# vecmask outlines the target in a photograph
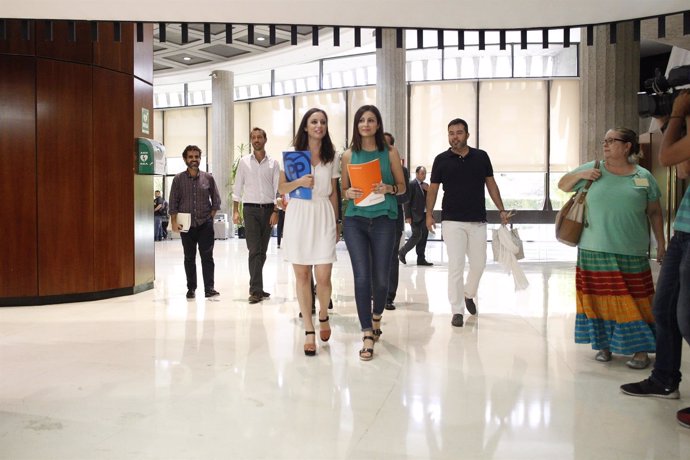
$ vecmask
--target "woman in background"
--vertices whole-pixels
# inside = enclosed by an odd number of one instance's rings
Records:
[[[397,148],[386,144],[384,136],[384,129],[379,110],[374,105],[366,105],[359,108],[354,117],[353,138],[350,148],[342,156],[342,173],[341,184],[343,196],[348,199],[344,222],[344,237],[351,260],[354,277],[356,304],[363,337],[363,347],[359,352],[360,359],[364,361],[372,360],[374,352],[374,343],[381,335],[381,320],[387,296],[390,266],[395,236],[398,208],[396,196],[406,192],[406,184]],[[366,163],[378,159],[381,172],[382,181],[372,185],[370,191],[352,187],[348,171],[348,165]],[[363,196],[366,191],[384,195],[383,201],[369,206],[356,206],[354,200]]]
[[[299,187],[312,188],[312,196],[310,200],[291,198],[286,211],[284,229],[284,256],[286,261],[292,263],[296,281],[296,293],[305,330],[304,354],[313,357],[316,353],[315,328],[312,319],[312,296],[311,277],[313,265],[317,284],[316,295],[319,305],[320,339],[327,342],[331,335],[328,312],[328,307],[332,291],[331,278],[332,263],[336,260],[335,246],[337,241],[336,231],[338,210],[336,186],[339,175],[334,148],[328,132],[328,120],[325,111],[313,107],[305,113],[293,140],[293,145],[297,151],[311,151],[311,173],[288,183],[284,171],[280,172],[279,193],[287,194]]]
[[[591,343],[593,349],[598,350],[595,359],[601,362],[609,362],[613,353],[633,356],[625,363],[632,369],[645,369],[650,363],[649,353],[655,352],[655,330],[652,306],[654,287],[647,252],[649,241],[649,222],[657,242],[657,260],[660,264],[666,251],[659,187],[653,175],[637,164],[641,155],[636,133],[626,127],[608,130],[603,141],[604,159],[599,169],[594,168],[594,161],[584,164],[564,176],[557,186],[565,192],[578,191],[589,179],[594,181],[586,197],[586,223],[578,247],[576,278],[577,313],[575,331],[575,343]]]

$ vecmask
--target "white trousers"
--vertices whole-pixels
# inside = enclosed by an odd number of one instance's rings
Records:
[[[443,221],[443,238],[447,246],[448,260],[448,296],[453,314],[463,314],[465,306],[464,298],[476,298],[479,282],[486,265],[487,234],[486,223],[475,222]],[[464,269],[466,256],[469,264],[469,269],[467,280],[464,279]]]

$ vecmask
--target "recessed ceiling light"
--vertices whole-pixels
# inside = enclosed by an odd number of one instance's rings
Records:
[[[190,61],[193,59],[190,57],[186,56],[182,58],[184,59],[182,60],[186,61]]]
[[[259,36],[257,39],[257,41],[265,41],[265,37]]]

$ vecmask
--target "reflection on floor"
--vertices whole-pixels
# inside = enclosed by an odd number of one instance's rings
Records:
[[[452,328],[446,294],[446,255],[441,242],[430,242],[427,254],[434,267],[415,267],[413,258],[401,268],[396,310],[384,312],[383,335],[371,362],[361,362],[356,354],[362,343],[354,304],[352,274],[344,243],[339,243],[333,278],[332,338],[328,344],[319,343],[316,357],[306,358],[302,351],[304,333],[297,316],[293,274],[272,240],[264,273],[265,290],[272,293],[270,300],[249,306],[246,242],[234,239],[216,242],[216,287],[222,294],[217,300],[187,300],[181,246],[178,240],[156,243],[156,288],[134,296],[87,303],[0,309],[0,459],[473,459],[690,459],[690,431],[676,424],[675,411],[690,404],[690,384],[682,382],[680,402],[623,396],[617,386],[647,377],[648,371],[628,370],[621,355],[606,365],[595,361],[590,347],[573,343],[575,250],[556,244],[526,243],[527,260],[520,262],[530,282],[529,290],[514,292],[512,278],[490,261],[480,287],[477,317],[466,317],[465,328]],[[690,373],[690,352],[686,346],[683,368]]]

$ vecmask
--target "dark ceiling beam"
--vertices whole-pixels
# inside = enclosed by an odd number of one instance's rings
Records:
[[[278,31],[276,23],[257,27],[267,27],[270,46],[276,45],[278,34],[295,46],[299,39],[298,27],[311,27],[312,46],[319,46],[319,30],[321,26],[290,25],[290,32]],[[614,45],[617,41],[618,25],[619,21],[597,24],[573,25],[563,28],[563,47],[571,46],[570,29],[574,27],[582,27],[586,30],[582,41],[588,46],[593,46],[594,26],[605,25],[609,27],[609,42]],[[657,20],[657,37],[666,38],[666,18],[674,14],[662,15],[629,20],[633,23],[633,40],[640,41],[641,20]],[[199,38],[203,38],[203,43],[207,44],[212,42],[211,23],[203,23],[203,34],[199,35],[189,29],[189,23],[181,22],[179,26],[181,31],[181,43],[190,44],[190,33]],[[417,36],[417,48],[424,48],[424,30],[437,30],[437,48],[444,48],[446,29],[435,29],[415,28]],[[519,29],[521,37],[520,42],[521,48],[527,48],[527,30],[542,30],[542,46],[547,49],[550,45],[549,34],[550,27],[540,29]],[[20,19],[20,33],[23,40],[31,39],[33,21]],[[158,22],[158,38],[161,43],[167,43],[166,28],[176,23]],[[53,20],[44,20],[44,40],[53,41]],[[95,42],[99,40],[99,23],[104,21],[89,21],[91,40]],[[683,35],[690,35],[690,11],[675,13],[683,15]],[[113,40],[117,42],[121,41],[122,21],[113,21]],[[254,45],[255,31],[256,24],[246,24],[248,45]],[[486,29],[477,29],[479,50],[484,50],[486,46]],[[67,20],[69,40],[76,41],[76,20]],[[6,40],[8,35],[8,19],[0,19],[0,40]],[[354,26],[354,47],[361,47],[361,30],[369,26]],[[404,36],[405,28],[396,27],[396,46],[401,49],[404,44]],[[141,43],[144,38],[144,22],[136,22],[136,40]],[[228,23],[225,27],[225,43],[233,44],[233,25]],[[378,26],[373,28],[377,49],[382,47],[382,27]],[[340,46],[340,34],[343,26],[333,26],[333,46]],[[513,29],[499,30],[499,49],[506,49],[506,33]],[[464,30],[458,30],[458,49],[465,49]]]

